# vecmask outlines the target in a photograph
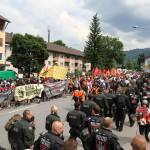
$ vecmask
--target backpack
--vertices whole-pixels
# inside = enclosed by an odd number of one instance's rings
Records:
[[[73,92],[75,93],[74,94],[73,99],[76,101],[80,100],[79,99],[79,91],[77,90]]]
[[[5,130],[8,131],[12,130],[14,128],[14,124],[18,121],[22,119],[22,118],[19,114],[15,114],[14,116],[9,119],[5,126]]]
[[[93,88],[92,90],[92,94],[95,95],[96,95],[96,88]]]
[[[127,105],[126,104],[125,96],[121,95],[118,95],[117,100],[117,107],[119,108],[123,108]]]
[[[143,107],[139,107],[137,110],[136,117],[137,117],[137,121],[140,126],[145,126],[146,124],[147,119],[148,117],[148,113],[147,108]]]

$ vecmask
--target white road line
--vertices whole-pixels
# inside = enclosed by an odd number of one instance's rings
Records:
[[[6,113],[0,114],[0,116],[13,113],[16,112],[27,109],[34,107],[39,106],[39,104],[34,104],[36,105],[30,106],[16,110],[12,111]]]
[[[30,108],[38,106],[40,104],[36,104],[36,105],[31,106],[20,109],[14,111],[8,112],[9,114],[19,111]]]

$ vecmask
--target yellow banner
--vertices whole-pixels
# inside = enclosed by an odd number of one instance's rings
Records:
[[[39,77],[45,77],[47,72],[46,73],[46,68],[45,70],[44,66],[39,75]]]
[[[65,80],[65,79],[68,69],[69,68],[65,67],[54,66],[50,69],[49,69],[45,77],[51,77],[56,79]]]
[[[31,99],[37,96],[40,97],[41,97],[41,94],[44,88],[43,84],[28,84],[30,85],[19,86],[15,88],[15,96],[14,94],[15,101],[21,101],[27,99]]]
[[[144,65],[145,68],[149,68],[150,66],[150,65]]]

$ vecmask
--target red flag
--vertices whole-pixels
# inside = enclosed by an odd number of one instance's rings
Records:
[[[110,75],[114,74],[112,73],[112,69],[111,67],[110,74]]]
[[[96,66],[94,75],[98,75],[98,66],[97,68]]]
[[[46,71],[48,71],[48,65],[46,68]]]
[[[92,76],[94,76],[94,72],[95,72],[93,67],[92,72]]]

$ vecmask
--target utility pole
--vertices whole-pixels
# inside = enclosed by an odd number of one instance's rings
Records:
[[[49,24],[47,30],[48,28],[48,44],[50,41],[50,26]]]

